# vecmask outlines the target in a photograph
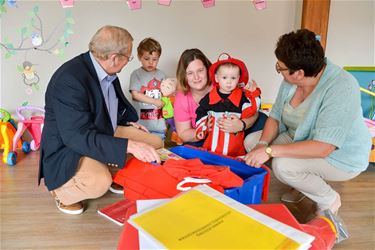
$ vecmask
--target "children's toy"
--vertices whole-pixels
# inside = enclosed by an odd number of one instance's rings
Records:
[[[368,67],[355,67],[347,66],[343,68],[357,79],[360,86],[361,96],[361,104],[363,112],[363,116],[365,120],[365,122],[368,127],[372,137],[372,146],[370,155],[369,162],[375,162],[375,67],[372,66]]]
[[[375,76],[375,68],[374,66],[364,67],[355,67],[347,66],[343,68],[356,78],[360,86],[361,94],[361,104],[363,112],[363,117],[365,117],[371,119],[375,118],[374,115],[375,94],[374,90],[375,90],[374,86]]]
[[[371,151],[370,153],[369,162],[375,162],[375,121],[370,119],[364,118],[366,124],[372,137],[372,142]]]
[[[160,90],[162,94],[161,100],[163,101],[164,105],[162,109],[162,114],[167,124],[170,128],[172,132],[171,139],[174,142],[178,145],[182,145],[183,143],[181,139],[177,136],[175,124],[174,119],[174,110],[173,106],[177,85],[177,80],[174,78],[168,78],[164,80],[163,80],[160,85]]]
[[[30,149],[34,151],[39,149],[40,145],[41,138],[41,134],[44,122],[44,116],[38,115],[31,115],[29,119],[25,118],[23,114],[24,111],[30,111],[31,113],[36,112],[41,112],[44,114],[45,110],[42,108],[34,106],[22,106],[17,109],[17,115],[19,119],[18,124],[18,128],[13,138],[13,149],[15,149],[18,142],[27,128],[33,139],[30,143],[23,143],[22,149],[24,153],[29,153]],[[17,153],[15,150],[10,153],[12,159],[11,162],[8,162],[9,165],[15,165],[17,158]]]
[[[13,139],[17,129],[13,119],[11,117],[10,113],[5,110],[0,108],[0,149],[3,149],[3,154],[2,159],[3,163],[7,163],[9,165],[13,165],[11,164],[12,160],[13,155],[8,153],[12,150],[12,145],[11,143]],[[17,144],[13,147],[21,148],[22,146],[22,142],[20,139]]]

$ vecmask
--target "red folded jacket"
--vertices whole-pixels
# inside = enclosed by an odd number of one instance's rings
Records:
[[[196,158],[197,159],[181,160],[175,160],[171,159],[165,162],[163,166],[166,171],[171,175],[175,177],[180,180],[186,177],[190,177],[203,178],[211,180],[212,184],[220,186],[224,188],[228,188],[239,187],[243,185],[243,180],[238,176],[232,172],[231,172],[229,167],[225,166],[206,165],[201,162],[201,160]]]
[[[200,179],[208,179],[212,182],[206,184],[223,193],[225,188],[243,186],[243,180],[232,172],[230,171],[229,167],[205,165],[198,159],[182,160],[175,160],[171,159],[166,161],[163,165],[155,165],[143,162],[135,158],[131,158],[123,170],[118,171],[113,181],[123,186],[124,186],[124,195],[128,200],[147,199],[169,198],[174,196],[180,192],[177,188],[180,182],[184,183],[184,187],[197,185],[200,183],[192,183],[186,182],[185,177],[192,177]]]

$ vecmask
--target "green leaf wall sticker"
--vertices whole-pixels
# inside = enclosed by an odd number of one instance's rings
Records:
[[[65,55],[64,49],[69,45],[68,39],[74,32],[72,27],[75,22],[72,16],[72,12],[69,10],[65,10],[65,16],[60,23],[57,24],[53,30],[48,33],[44,30],[43,21],[39,15],[40,9],[38,5],[36,5],[28,13],[29,19],[26,24],[17,28],[17,32],[20,36],[18,44],[15,42],[11,42],[7,36],[0,44],[0,47],[5,50],[4,57],[8,59],[20,52],[34,51],[45,52],[55,55],[63,60]],[[0,0],[0,14],[6,12],[6,9],[4,4],[6,0]],[[61,35],[56,32],[60,26],[64,28]],[[5,11],[1,11],[3,7]]]

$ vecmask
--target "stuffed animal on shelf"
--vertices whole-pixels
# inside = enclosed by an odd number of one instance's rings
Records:
[[[163,101],[164,105],[162,109],[162,114],[167,124],[170,128],[172,132],[171,139],[171,141],[177,143],[175,144],[181,145],[183,144],[182,140],[177,136],[176,129],[174,121],[174,110],[173,106],[177,85],[177,80],[174,78],[168,78],[164,80],[163,80],[160,85],[160,90],[162,94],[161,100]]]

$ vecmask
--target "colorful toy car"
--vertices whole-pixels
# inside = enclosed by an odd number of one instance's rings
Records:
[[[21,139],[21,137],[25,131],[27,129],[32,137],[32,142],[24,142],[22,145],[22,149],[24,153],[29,153],[30,149],[34,151],[39,149],[40,145],[41,138],[41,134],[44,122],[44,116],[38,115],[33,115],[33,112],[45,113],[44,109],[39,107],[26,105],[28,106],[22,106],[17,109],[17,115],[19,119],[18,123],[18,127],[16,132],[13,138],[13,149],[15,149],[17,144]],[[12,150],[14,151],[9,152],[10,161],[7,161],[8,165],[12,165],[16,164],[17,158],[17,154],[16,150]],[[32,112],[28,120],[23,113],[26,111]]]
[[[14,154],[10,154],[10,152],[15,151],[16,148],[22,148],[23,144],[22,140],[20,140],[15,144],[13,146],[12,142],[17,129],[16,125],[9,112],[5,110],[0,108],[0,149],[3,149],[2,161],[10,166],[15,165],[11,163],[15,161],[14,157],[16,156]]]

